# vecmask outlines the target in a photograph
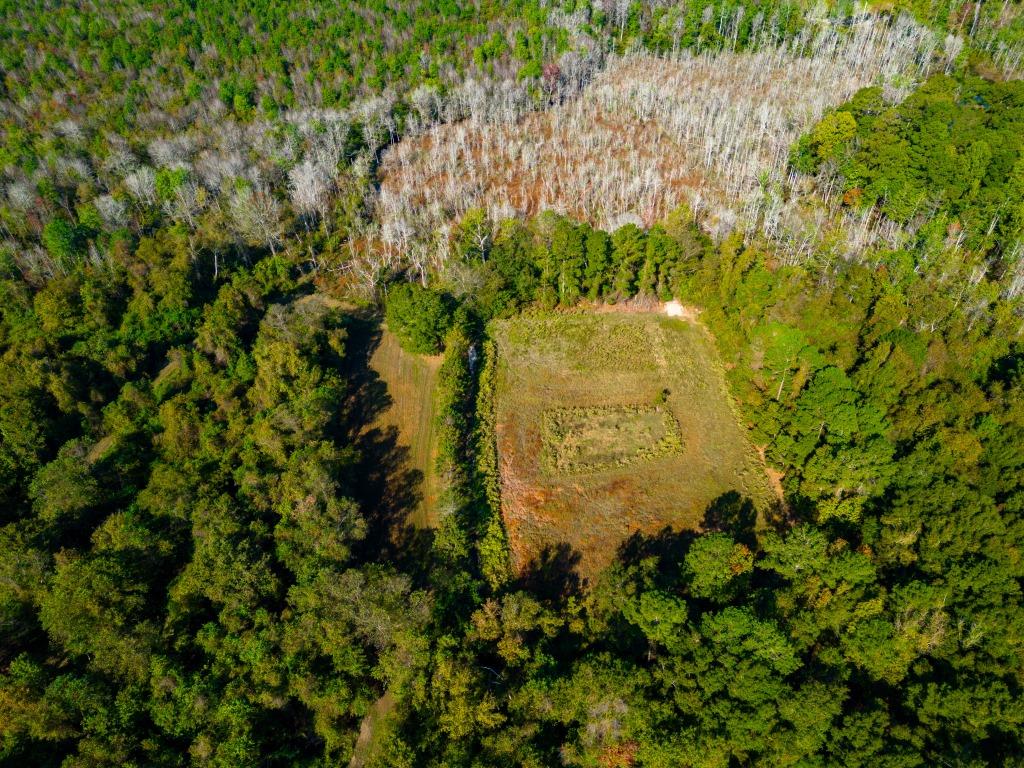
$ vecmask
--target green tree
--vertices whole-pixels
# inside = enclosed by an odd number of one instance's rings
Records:
[[[729,535],[721,533],[712,533],[700,537],[693,544],[685,557],[685,569],[689,577],[689,589],[693,596],[718,602],[728,602],[744,584],[748,580],[744,577],[751,572],[753,567],[753,554],[746,545],[734,542]]]
[[[389,329],[396,335],[405,350],[420,354],[437,354],[443,350],[445,335],[451,325],[453,316],[449,303],[443,295],[413,283],[401,283],[390,287],[387,296],[385,314]]]
[[[857,122],[853,115],[845,111],[837,111],[825,115],[812,131],[812,138],[818,160],[823,161],[836,159],[840,150],[857,134]]]
[[[48,222],[43,229],[42,236],[43,245],[61,272],[69,271],[80,256],[82,247],[79,234],[75,226],[62,217],[55,217]]]

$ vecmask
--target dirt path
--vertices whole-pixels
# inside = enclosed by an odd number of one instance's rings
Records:
[[[586,310],[601,314],[607,313],[618,314],[661,314],[695,324],[700,324],[700,309],[691,305],[686,305],[677,300],[673,300],[666,302],[660,302],[651,297],[636,297],[627,301],[615,303],[596,303],[587,305]]]
[[[689,305],[684,305],[676,299],[663,304],[662,311],[669,317],[675,317],[693,323],[699,323],[700,308]]]
[[[370,710],[361,722],[359,735],[356,742],[352,758],[349,764],[349,768],[362,768],[372,751],[374,735],[381,722],[394,708],[396,702],[391,693],[387,692],[373,704]]]
[[[775,469],[767,462],[765,446],[755,446],[765,473],[768,478],[769,482],[779,501],[784,501],[784,490],[781,482],[785,474]]]

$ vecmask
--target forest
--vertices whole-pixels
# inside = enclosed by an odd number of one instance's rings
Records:
[[[1019,2],[730,0],[407,1],[403,0],[53,3],[0,3],[0,766],[268,766],[461,767],[1020,766],[1024,756],[1024,11]],[[497,419],[495,322],[654,307],[671,300],[688,308],[716,351],[737,421],[779,488],[767,511],[736,490],[717,496],[693,528],[640,529],[620,542],[599,573],[580,573],[578,551],[551,545],[521,568],[510,556],[505,464]],[[409,355],[438,357],[432,456],[440,489],[432,527],[409,522],[423,484],[392,437],[369,427],[390,399],[368,362],[384,325]]]

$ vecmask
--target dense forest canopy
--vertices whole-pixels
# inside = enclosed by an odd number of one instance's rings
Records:
[[[362,2],[0,4],[0,766],[503,766],[1017,766],[1024,757],[1024,93],[1020,80],[1024,22],[1019,3],[914,0],[871,6],[793,2]],[[668,530],[623,541],[608,570],[582,581],[566,548],[552,548],[519,573],[510,567],[494,421],[495,319],[675,299],[697,309],[720,354],[738,416],[779,482],[780,501],[759,519],[749,499],[729,492],[708,506],[699,530]],[[740,228],[694,199],[646,225],[632,210],[497,216],[498,207],[433,208],[430,227],[386,215],[380,170],[407,139],[530,126],[529,115],[571,105],[610,61],[722,63],[765,52],[780,66],[815,65],[816,40],[870,40],[857,51],[888,51],[890,32],[914,41],[922,76],[891,72],[797,128],[780,173],[763,181],[763,202]],[[417,529],[406,518],[419,490],[398,449],[371,426],[383,399],[368,361],[381,318],[410,354],[438,355],[434,429],[438,525]],[[816,232],[803,240],[772,230],[773,200]],[[534,162],[520,142],[516,162]]]
[[[1024,132],[1024,89],[1020,81],[994,83],[976,78],[961,83],[941,74],[930,79],[900,105],[887,105],[879,88],[866,89],[830,114],[801,139],[794,158],[795,165],[812,172],[819,171],[824,163],[833,163],[843,179],[845,197],[850,206],[878,207],[885,216],[903,223],[920,217],[922,236],[938,242],[948,235],[971,251],[985,257],[1007,253],[1007,263],[1012,269],[1024,235],[1024,171],[1020,146]]]

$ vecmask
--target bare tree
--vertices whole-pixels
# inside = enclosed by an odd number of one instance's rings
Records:
[[[125,187],[140,205],[147,206],[153,205],[156,200],[155,172],[148,166],[142,166],[136,170],[130,171],[124,179]]]
[[[104,222],[107,226],[113,229],[124,227],[127,223],[127,209],[123,202],[110,195],[102,195],[94,199],[93,203]]]
[[[242,185],[231,195],[228,206],[228,213],[236,233],[246,242],[264,245],[270,249],[272,254],[276,254],[276,248],[281,243],[283,234],[283,223],[280,203],[276,200],[269,188],[264,185]]]
[[[825,214],[805,210],[798,192],[806,182],[788,169],[790,145],[827,110],[873,82],[906,84],[926,74],[936,45],[934,34],[907,18],[888,19],[872,16],[847,31],[828,24],[816,25],[786,44],[771,45],[780,34],[777,20],[757,24],[755,52],[656,57],[637,53],[608,58],[604,71],[591,75],[601,57],[563,56],[547,73],[546,86],[565,94],[580,92],[541,114],[519,109],[516,93],[494,83],[469,79],[453,90],[441,108],[445,119],[471,118],[440,126],[393,146],[383,153],[375,212],[386,240],[380,244],[391,255],[399,248],[410,254],[409,243],[431,240],[446,222],[473,208],[530,216],[546,208],[598,223],[614,222],[627,214],[649,226],[687,199],[717,237],[737,228],[749,233],[763,226],[794,264],[807,257],[829,231],[849,229],[848,248],[840,258],[857,258],[875,244],[897,244],[905,232],[875,215],[855,218],[842,206],[838,179],[819,179],[828,202]],[[744,18],[737,12],[717,19],[723,31],[731,35]]]
[[[293,207],[302,217],[308,232],[313,216],[318,215],[325,226],[328,226],[328,209],[332,184],[331,176],[321,164],[312,159],[308,158],[294,167],[288,173],[290,195]]]

